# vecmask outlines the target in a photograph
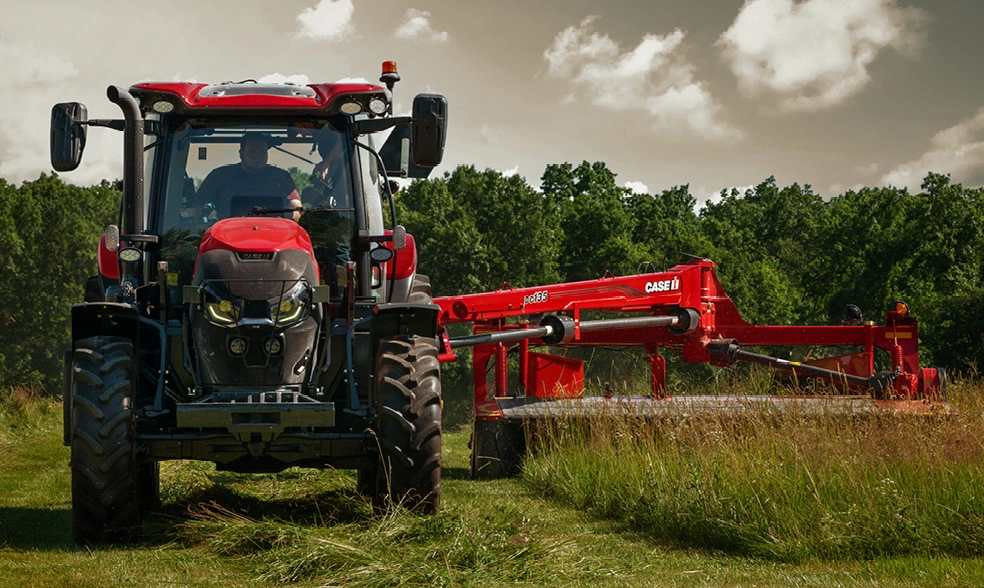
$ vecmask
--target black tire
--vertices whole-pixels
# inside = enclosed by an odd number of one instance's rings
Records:
[[[138,498],[138,471],[132,406],[133,396],[134,353],[132,343],[127,339],[116,337],[93,337],[76,342],[73,360],[71,454],[72,490],[72,515],[73,537],[78,542],[126,542],[139,535],[141,510]]]
[[[419,336],[399,336],[380,341],[376,365],[376,405],[378,416],[376,432],[380,450],[380,462],[375,478],[374,504],[399,504],[424,514],[436,514],[440,507],[441,457],[442,430],[441,425],[442,404],[439,366],[436,343],[433,339]]]
[[[138,464],[137,475],[138,493],[140,505],[143,512],[150,510],[158,509],[161,505],[160,494],[160,464],[156,461]]]
[[[84,298],[84,302],[100,302],[104,301],[103,292],[99,276],[93,276],[88,278],[85,285]]]
[[[428,276],[417,273],[414,277],[408,298],[408,303],[423,303],[428,304],[432,303],[432,290],[430,280]]]
[[[378,491],[377,466],[370,469],[361,469],[357,470],[357,490],[360,494],[369,498],[375,499]]]
[[[526,439],[522,424],[500,420],[475,420],[471,445],[471,478],[484,480],[514,477],[520,474],[522,460],[526,450]]]

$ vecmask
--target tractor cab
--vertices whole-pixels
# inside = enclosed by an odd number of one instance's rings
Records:
[[[173,121],[160,142],[145,151],[150,170],[144,188],[148,201],[147,224],[160,238],[160,259],[169,262],[169,270],[176,273],[178,285],[190,284],[203,235],[220,221],[238,217],[262,221],[284,217],[297,223],[311,237],[319,283],[330,286],[335,299],[341,299],[347,286],[346,263],[353,261],[357,235],[384,236],[383,204],[386,193],[383,174],[373,154],[371,136],[353,142],[337,128],[344,127],[344,121],[263,121],[257,124],[207,119]],[[243,157],[255,157],[262,151],[261,164],[249,166]],[[384,288],[375,288],[369,294],[379,298],[385,296]]]

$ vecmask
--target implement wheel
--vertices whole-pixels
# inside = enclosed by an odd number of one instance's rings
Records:
[[[374,503],[400,504],[425,514],[437,514],[440,502],[441,455],[441,421],[442,407],[440,377],[436,343],[432,338],[405,335],[383,340],[379,345],[376,363],[376,405],[378,416],[376,431],[380,450],[379,468],[374,477],[368,472],[360,473],[360,481],[375,481]]]
[[[130,340],[117,337],[92,337],[76,342],[73,356],[71,453],[73,538],[78,542],[126,542],[139,535],[141,510],[138,495],[139,474],[136,456],[134,421],[132,410],[133,394],[134,352]]]
[[[521,470],[521,463],[526,451],[526,437],[521,424],[502,420],[475,420],[471,442],[471,479],[498,479],[518,476]]]
[[[148,510],[157,509],[161,507],[160,492],[160,462],[153,461],[139,464],[137,472],[138,490],[140,505],[143,512]]]

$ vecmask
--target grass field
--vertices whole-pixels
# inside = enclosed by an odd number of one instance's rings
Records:
[[[926,517],[909,517],[909,501],[922,508],[957,490],[955,516],[978,516],[981,414],[961,413],[959,420],[899,426],[907,438],[893,441],[894,430],[829,428],[830,438],[780,439],[794,430],[768,427],[749,437],[749,430],[677,428],[675,438],[613,427],[596,438],[569,435],[586,461],[564,461],[559,447],[548,448],[533,460],[524,479],[481,482],[468,480],[467,431],[446,433],[442,514],[425,519],[399,510],[377,516],[356,492],[353,473],[292,469],[277,475],[239,475],[217,472],[207,464],[173,462],[162,465],[162,510],[148,517],[142,542],[124,546],[77,547],[70,538],[69,451],[61,445],[61,405],[14,395],[0,402],[0,586],[249,586],[293,583],[304,586],[479,586],[502,585],[714,586],[729,585],[782,586],[970,586],[984,584],[984,561],[975,556],[980,530],[977,520],[968,520],[958,548],[936,546],[941,529],[921,529]],[[853,482],[888,519],[903,505],[902,525],[873,527],[869,535],[879,547],[853,553],[856,544],[811,544],[794,522],[826,512],[835,519],[812,521],[821,538],[871,514],[839,520],[838,492],[853,492]],[[816,469],[824,454],[839,450],[828,462],[842,461],[873,444],[885,450],[857,466],[846,464],[837,480],[827,479],[832,470]],[[893,474],[894,455],[901,451],[903,463],[934,458],[907,477]],[[746,502],[784,492],[789,496],[758,512]],[[647,469],[633,471],[637,459],[647,460]],[[635,478],[663,469],[662,477]],[[617,449],[610,455],[601,449],[606,443]],[[846,449],[837,449],[834,439],[844,440]],[[981,390],[964,388],[967,398]],[[884,537],[886,528],[903,529]]]

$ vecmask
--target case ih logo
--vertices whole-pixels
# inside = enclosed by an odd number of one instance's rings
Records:
[[[678,277],[674,277],[673,279],[669,280],[655,281],[646,283],[645,290],[648,293],[655,293],[673,291],[679,290],[680,286],[680,281]]]
[[[274,256],[274,252],[237,252],[237,257],[243,261],[265,261],[272,260]]]

